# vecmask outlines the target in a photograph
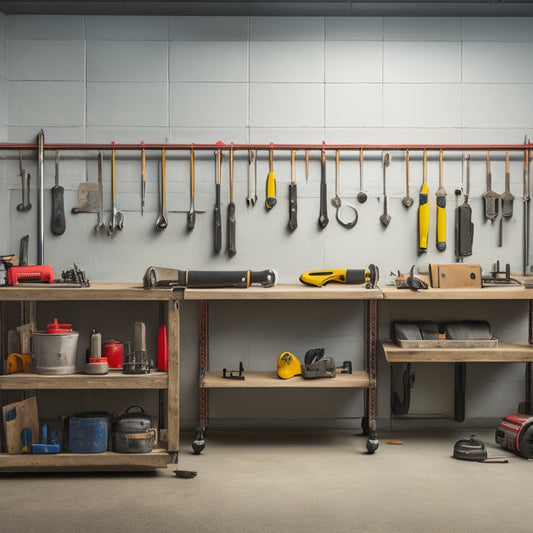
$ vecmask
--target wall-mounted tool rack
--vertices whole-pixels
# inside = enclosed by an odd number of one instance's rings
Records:
[[[274,153],[282,153],[292,160],[293,167],[296,155],[300,158],[305,154],[307,181],[309,174],[309,154],[318,152],[322,154],[322,174],[324,183],[321,182],[320,195],[321,215],[319,219],[320,229],[324,229],[329,221],[323,214],[326,210],[325,166],[326,156],[335,154],[338,168],[339,153],[352,152],[353,159],[360,159],[362,184],[362,162],[364,153],[369,154],[369,159],[382,159],[383,152],[405,152],[407,163],[410,157],[416,159],[437,159],[439,154],[442,168],[442,161],[459,160],[465,152],[473,152],[472,159],[482,161],[486,154],[488,175],[490,166],[489,153],[494,153],[497,158],[502,160],[511,153],[513,160],[524,160],[524,174],[522,199],[524,203],[524,274],[531,274],[531,267],[529,260],[529,213],[530,191],[529,165],[533,145],[528,138],[524,144],[359,144],[316,143],[312,144],[295,143],[291,144],[269,143],[226,143],[221,141],[214,143],[51,143],[44,143],[44,135],[41,130],[38,143],[0,143],[0,151],[37,151],[39,165],[38,188],[38,228],[37,251],[38,263],[44,263],[44,249],[43,182],[45,157],[46,152],[95,152],[117,152],[138,153],[139,161],[145,161],[147,153],[152,158],[166,154],[183,159],[190,159],[192,164],[194,151],[207,153],[215,160],[214,152],[243,153],[249,158],[251,153],[261,153],[271,160]],[[337,209],[337,221],[348,228],[353,228],[357,220],[357,211],[352,207],[355,218],[352,222],[342,221],[339,217],[340,200]],[[191,210],[193,209],[194,177],[191,167]],[[383,173],[383,203],[386,207],[385,167]],[[256,195],[251,195],[249,189],[248,204],[255,204]],[[446,247],[446,243],[439,242],[437,248],[442,252]],[[297,226],[294,217],[289,223],[291,230]],[[445,217],[437,218],[443,228],[446,224]],[[166,224],[155,223],[158,230],[166,228]],[[389,218],[386,212],[379,218],[386,225],[384,221]],[[424,245],[420,243],[419,252],[425,253]],[[235,255],[236,250],[233,244],[230,255]],[[190,223],[192,215],[189,214],[189,229],[192,229]],[[215,246],[216,253],[220,252],[220,246]],[[406,194],[405,200],[410,200],[412,205],[412,199]],[[408,184],[410,172],[406,169]],[[162,204],[165,193],[161,192]],[[501,240],[501,218],[500,220],[500,244]],[[161,153],[154,157],[154,151]],[[143,177],[143,191],[146,184]],[[233,185],[230,194],[233,199]],[[160,184],[160,189],[165,190],[164,186]],[[338,182],[336,178],[336,191]]]

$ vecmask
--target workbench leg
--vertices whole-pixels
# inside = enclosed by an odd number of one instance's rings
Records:
[[[466,378],[466,363],[455,363],[455,371],[454,394],[454,420],[458,422],[463,422],[465,418],[465,400]]]
[[[180,427],[179,392],[180,366],[180,326],[178,302],[170,300],[166,302],[167,310],[168,361],[167,417],[167,431],[168,453],[177,458],[177,453],[179,450],[179,431]]]
[[[199,301],[199,425],[196,429],[195,437],[192,444],[193,452],[198,455],[205,447],[205,433],[207,428],[208,422],[209,389],[202,387],[208,370],[209,359],[208,356],[209,344],[208,333],[209,329],[208,310],[208,301]]]
[[[376,416],[377,412],[377,348],[378,326],[378,313],[376,300],[369,300],[365,302],[365,364],[369,377],[370,382],[367,391],[365,406],[368,433],[367,450],[369,454],[374,453],[378,447]]]

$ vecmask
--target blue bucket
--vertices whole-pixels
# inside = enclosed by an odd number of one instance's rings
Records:
[[[102,412],[90,412],[86,413],[80,413],[72,415],[69,420],[69,450],[73,453],[101,453],[107,451],[109,435],[110,417],[108,413]]]

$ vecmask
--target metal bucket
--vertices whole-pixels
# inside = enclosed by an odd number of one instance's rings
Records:
[[[74,331],[69,333],[62,333],[58,334],[42,332],[36,332],[33,336],[36,371],[40,374],[73,374],[76,372],[77,348],[79,333]]]

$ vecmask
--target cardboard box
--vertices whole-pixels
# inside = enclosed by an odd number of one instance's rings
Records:
[[[429,264],[431,288],[482,288],[482,273],[480,264]]]

